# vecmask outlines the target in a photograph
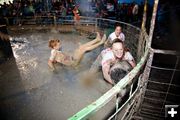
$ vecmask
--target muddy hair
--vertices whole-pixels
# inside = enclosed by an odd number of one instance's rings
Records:
[[[59,39],[51,39],[50,41],[49,39],[49,44],[47,45],[51,48],[55,48],[53,47],[56,46],[57,43],[62,41],[58,40]]]
[[[110,74],[112,81],[113,79],[115,83],[119,82],[119,80],[126,76],[128,72],[129,73],[132,69],[132,66],[130,65],[128,61],[124,60],[120,61],[116,63],[112,66],[111,66],[110,70]]]
[[[113,69],[110,73],[111,79],[114,80],[115,83],[118,83],[120,79],[121,79],[126,76],[127,73],[128,72],[120,68],[117,68]]]

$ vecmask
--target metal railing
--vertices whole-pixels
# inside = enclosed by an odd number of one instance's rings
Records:
[[[164,119],[165,109],[165,105],[174,104],[178,104],[178,102],[174,99],[176,99],[180,98],[180,95],[176,93],[180,86],[177,81],[178,81],[177,75],[179,74],[180,69],[178,66],[180,62],[179,63],[179,58],[180,54],[176,51],[155,49],[151,48],[150,51],[149,59],[146,66],[145,73],[142,79],[143,82],[142,93],[139,98],[139,104],[136,110],[139,116],[146,118]]]

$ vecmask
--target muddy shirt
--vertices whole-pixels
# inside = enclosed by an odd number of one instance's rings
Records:
[[[101,52],[102,59],[101,63],[102,67],[105,63],[106,65],[106,62],[111,62],[115,61],[115,58],[113,53],[111,49],[112,48],[108,48],[104,50]]]
[[[56,61],[65,65],[69,65],[67,66],[72,65],[73,61],[73,58],[70,56],[66,55],[60,51],[53,49],[51,51],[51,55],[49,59],[49,60],[54,61]]]
[[[108,64],[112,65],[113,64],[116,62],[117,58],[115,58],[115,57],[111,49],[112,48],[108,48],[104,50],[103,50],[97,58],[93,63],[90,69],[92,70],[94,70],[92,69],[97,70],[101,67]],[[125,52],[124,57],[123,56],[122,60],[125,60],[129,62],[129,61],[133,61],[134,59],[130,52],[126,51],[128,52]]]

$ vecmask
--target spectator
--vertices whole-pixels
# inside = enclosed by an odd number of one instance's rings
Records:
[[[139,10],[138,4],[134,3],[133,6],[132,12],[133,16],[133,21],[134,21],[138,20],[138,8]]]
[[[73,10],[74,18],[75,25],[79,24],[80,18],[80,12],[78,8],[78,6],[75,6]]]
[[[108,17],[110,17],[114,16],[114,5],[111,3],[107,3],[106,10],[107,8],[108,13]]]

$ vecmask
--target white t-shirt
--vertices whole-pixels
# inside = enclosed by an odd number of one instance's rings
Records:
[[[51,51],[51,55],[49,59],[49,60],[54,61],[56,61],[65,65],[72,65],[74,61],[73,62],[73,57],[67,55],[58,50],[52,49]]]
[[[104,50],[101,52],[102,59],[101,63],[102,67],[107,61],[113,62],[112,63],[115,61],[115,57],[113,53],[111,48],[108,48]],[[129,61],[133,61],[134,59],[130,52],[125,52],[124,57],[123,56],[122,60],[125,60],[129,62]]]
[[[51,53],[49,60],[54,61],[57,53],[59,51],[54,49],[53,49],[52,48]]]
[[[137,15],[138,13],[138,5],[137,4],[135,5],[134,6],[132,11],[133,15]]]
[[[125,52],[125,54],[122,60],[133,61],[134,59],[130,52]]]
[[[111,43],[114,39],[118,38],[123,41],[125,41],[125,35],[121,32],[119,36],[116,36],[115,32],[114,32],[110,34],[108,38],[109,41],[110,39]]]
[[[104,50],[101,52],[102,59],[101,64],[102,65],[104,65],[107,61],[111,60],[112,61],[116,60],[115,59],[114,55],[111,49],[112,48],[108,48]]]
[[[109,12],[115,11],[114,10],[114,6],[111,4],[107,4],[107,7],[106,7]]]

